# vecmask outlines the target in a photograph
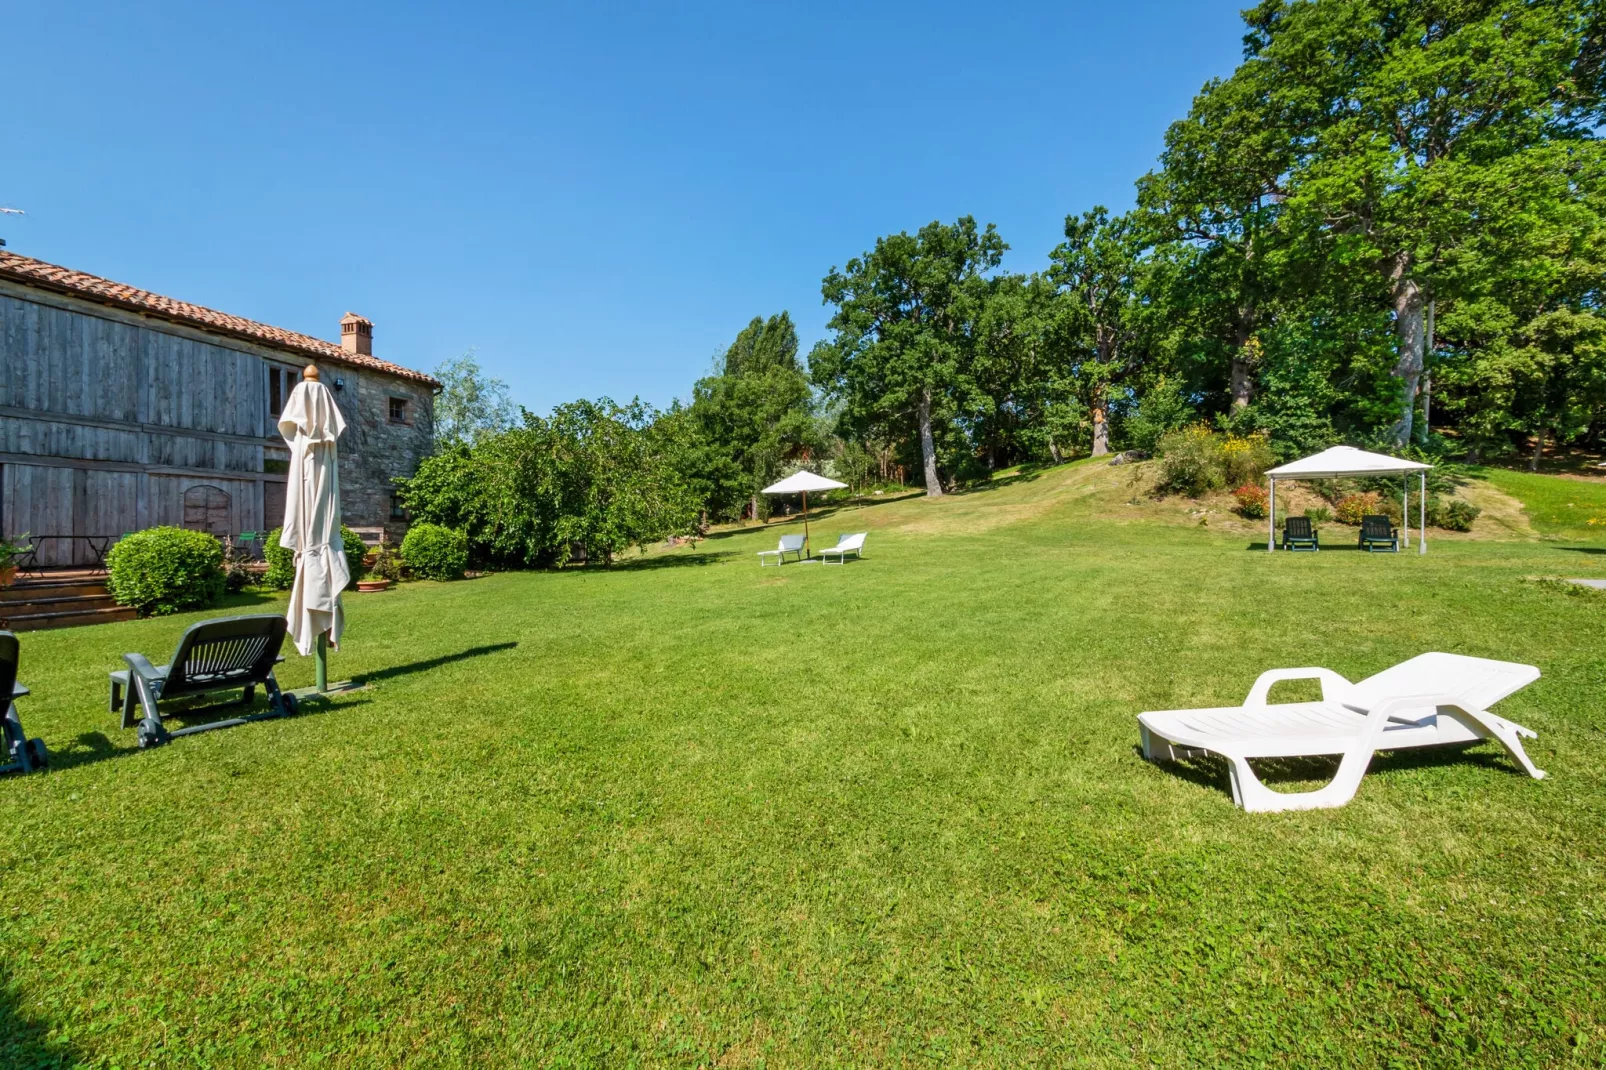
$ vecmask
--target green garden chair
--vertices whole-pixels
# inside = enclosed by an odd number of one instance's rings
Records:
[[[1319,551],[1318,536],[1309,517],[1290,517],[1285,519],[1282,540],[1282,549],[1289,551]]]
[[[48,755],[41,739],[27,739],[13,700],[29,693],[28,689],[16,683],[20,646],[17,636],[8,631],[0,631],[0,695],[6,696],[4,714],[0,721],[0,738],[4,745],[3,761],[0,761],[0,773],[43,771],[48,762]]]
[[[1399,552],[1400,546],[1399,534],[1387,516],[1380,515],[1363,516],[1359,534],[1359,547],[1369,552],[1383,551],[1388,552]]]
[[[280,690],[273,673],[288,628],[285,617],[273,614],[226,617],[194,624],[184,633],[169,665],[157,667],[138,652],[124,655],[128,669],[110,673],[110,704],[113,711],[121,709],[123,729],[135,727],[134,707],[139,704],[145,713],[137,722],[140,748],[159,746],[178,736],[236,726],[260,719],[294,714],[298,709],[295,697]],[[259,685],[265,688],[269,701],[268,712],[171,730],[163,724],[162,704],[181,697],[205,695],[237,689],[243,690],[243,702],[249,706]]]

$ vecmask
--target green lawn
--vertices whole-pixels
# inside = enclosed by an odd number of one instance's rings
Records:
[[[1531,524],[1540,533],[1562,538],[1606,539],[1606,479],[1566,478],[1498,468],[1480,468],[1475,472],[1498,489],[1522,501]]]
[[[0,847],[0,1064],[121,1066],[1127,1065],[1597,1066],[1606,1060],[1606,663],[1600,640],[1605,598],[1529,578],[1606,573],[1604,544],[1446,541],[1419,555],[1265,555],[1243,535],[1134,505],[1116,470],[1071,466],[986,493],[879,504],[818,520],[815,538],[868,527],[866,560],[759,570],[752,556],[777,530],[739,532],[608,571],[514,574],[351,597],[348,641],[333,666],[375,685],[315,711],[139,751],[106,708],[104,674],[126,649],[164,657],[191,616],[24,636],[25,722],[58,756],[50,774],[1,782],[7,831]],[[1338,811],[1252,816],[1235,810],[1219,767],[1163,768],[1139,759],[1135,715],[1145,709],[1238,702],[1262,668],[1323,664],[1355,678],[1429,649],[1534,662],[1545,677],[1498,708],[1540,732],[1529,752],[1551,779],[1529,781],[1495,748],[1378,758],[1354,802]],[[307,684],[311,661],[292,656],[282,677]]]

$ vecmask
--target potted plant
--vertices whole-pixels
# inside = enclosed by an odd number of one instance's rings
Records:
[[[30,533],[25,533],[11,541],[0,536],[0,588],[10,587],[14,581],[17,570],[16,559],[27,554],[32,550]]]
[[[366,576],[358,581],[357,587],[359,592],[371,593],[385,590],[401,579],[401,562],[395,551],[383,545],[375,554],[373,564],[368,568]]]

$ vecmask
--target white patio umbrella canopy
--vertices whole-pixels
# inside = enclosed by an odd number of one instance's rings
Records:
[[[311,654],[318,635],[328,633],[331,645],[338,646],[344,622],[340,595],[351,579],[341,535],[337,441],[346,424],[329,390],[311,377],[296,386],[283,406],[277,427],[290,448],[285,514],[280,545],[295,552],[296,570],[287,613],[290,636],[301,655]]]
[[[809,491],[822,491],[846,488],[846,484],[821,476],[806,470],[802,470],[763,489],[765,495],[799,493],[803,494],[803,501],[805,532],[805,548],[808,542],[808,510],[807,495]]]
[[[1275,549],[1275,492],[1277,479],[1316,479],[1381,476],[1395,474],[1406,476],[1414,472],[1419,474],[1419,553],[1425,553],[1425,472],[1433,465],[1371,452],[1348,446],[1335,446],[1321,452],[1269,470],[1270,494],[1268,552]],[[1408,490],[1402,497],[1403,520],[1405,527],[1405,544],[1409,545]]]

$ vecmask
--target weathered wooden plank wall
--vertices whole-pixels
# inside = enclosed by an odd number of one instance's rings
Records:
[[[164,330],[156,323],[129,322],[0,293],[0,525],[6,534],[115,536],[155,524],[182,524],[184,492],[194,486],[214,485],[230,497],[229,520],[233,531],[262,529],[264,439],[270,429],[267,408],[267,365],[263,357]],[[46,564],[81,563],[66,542],[43,547],[39,558]]]

